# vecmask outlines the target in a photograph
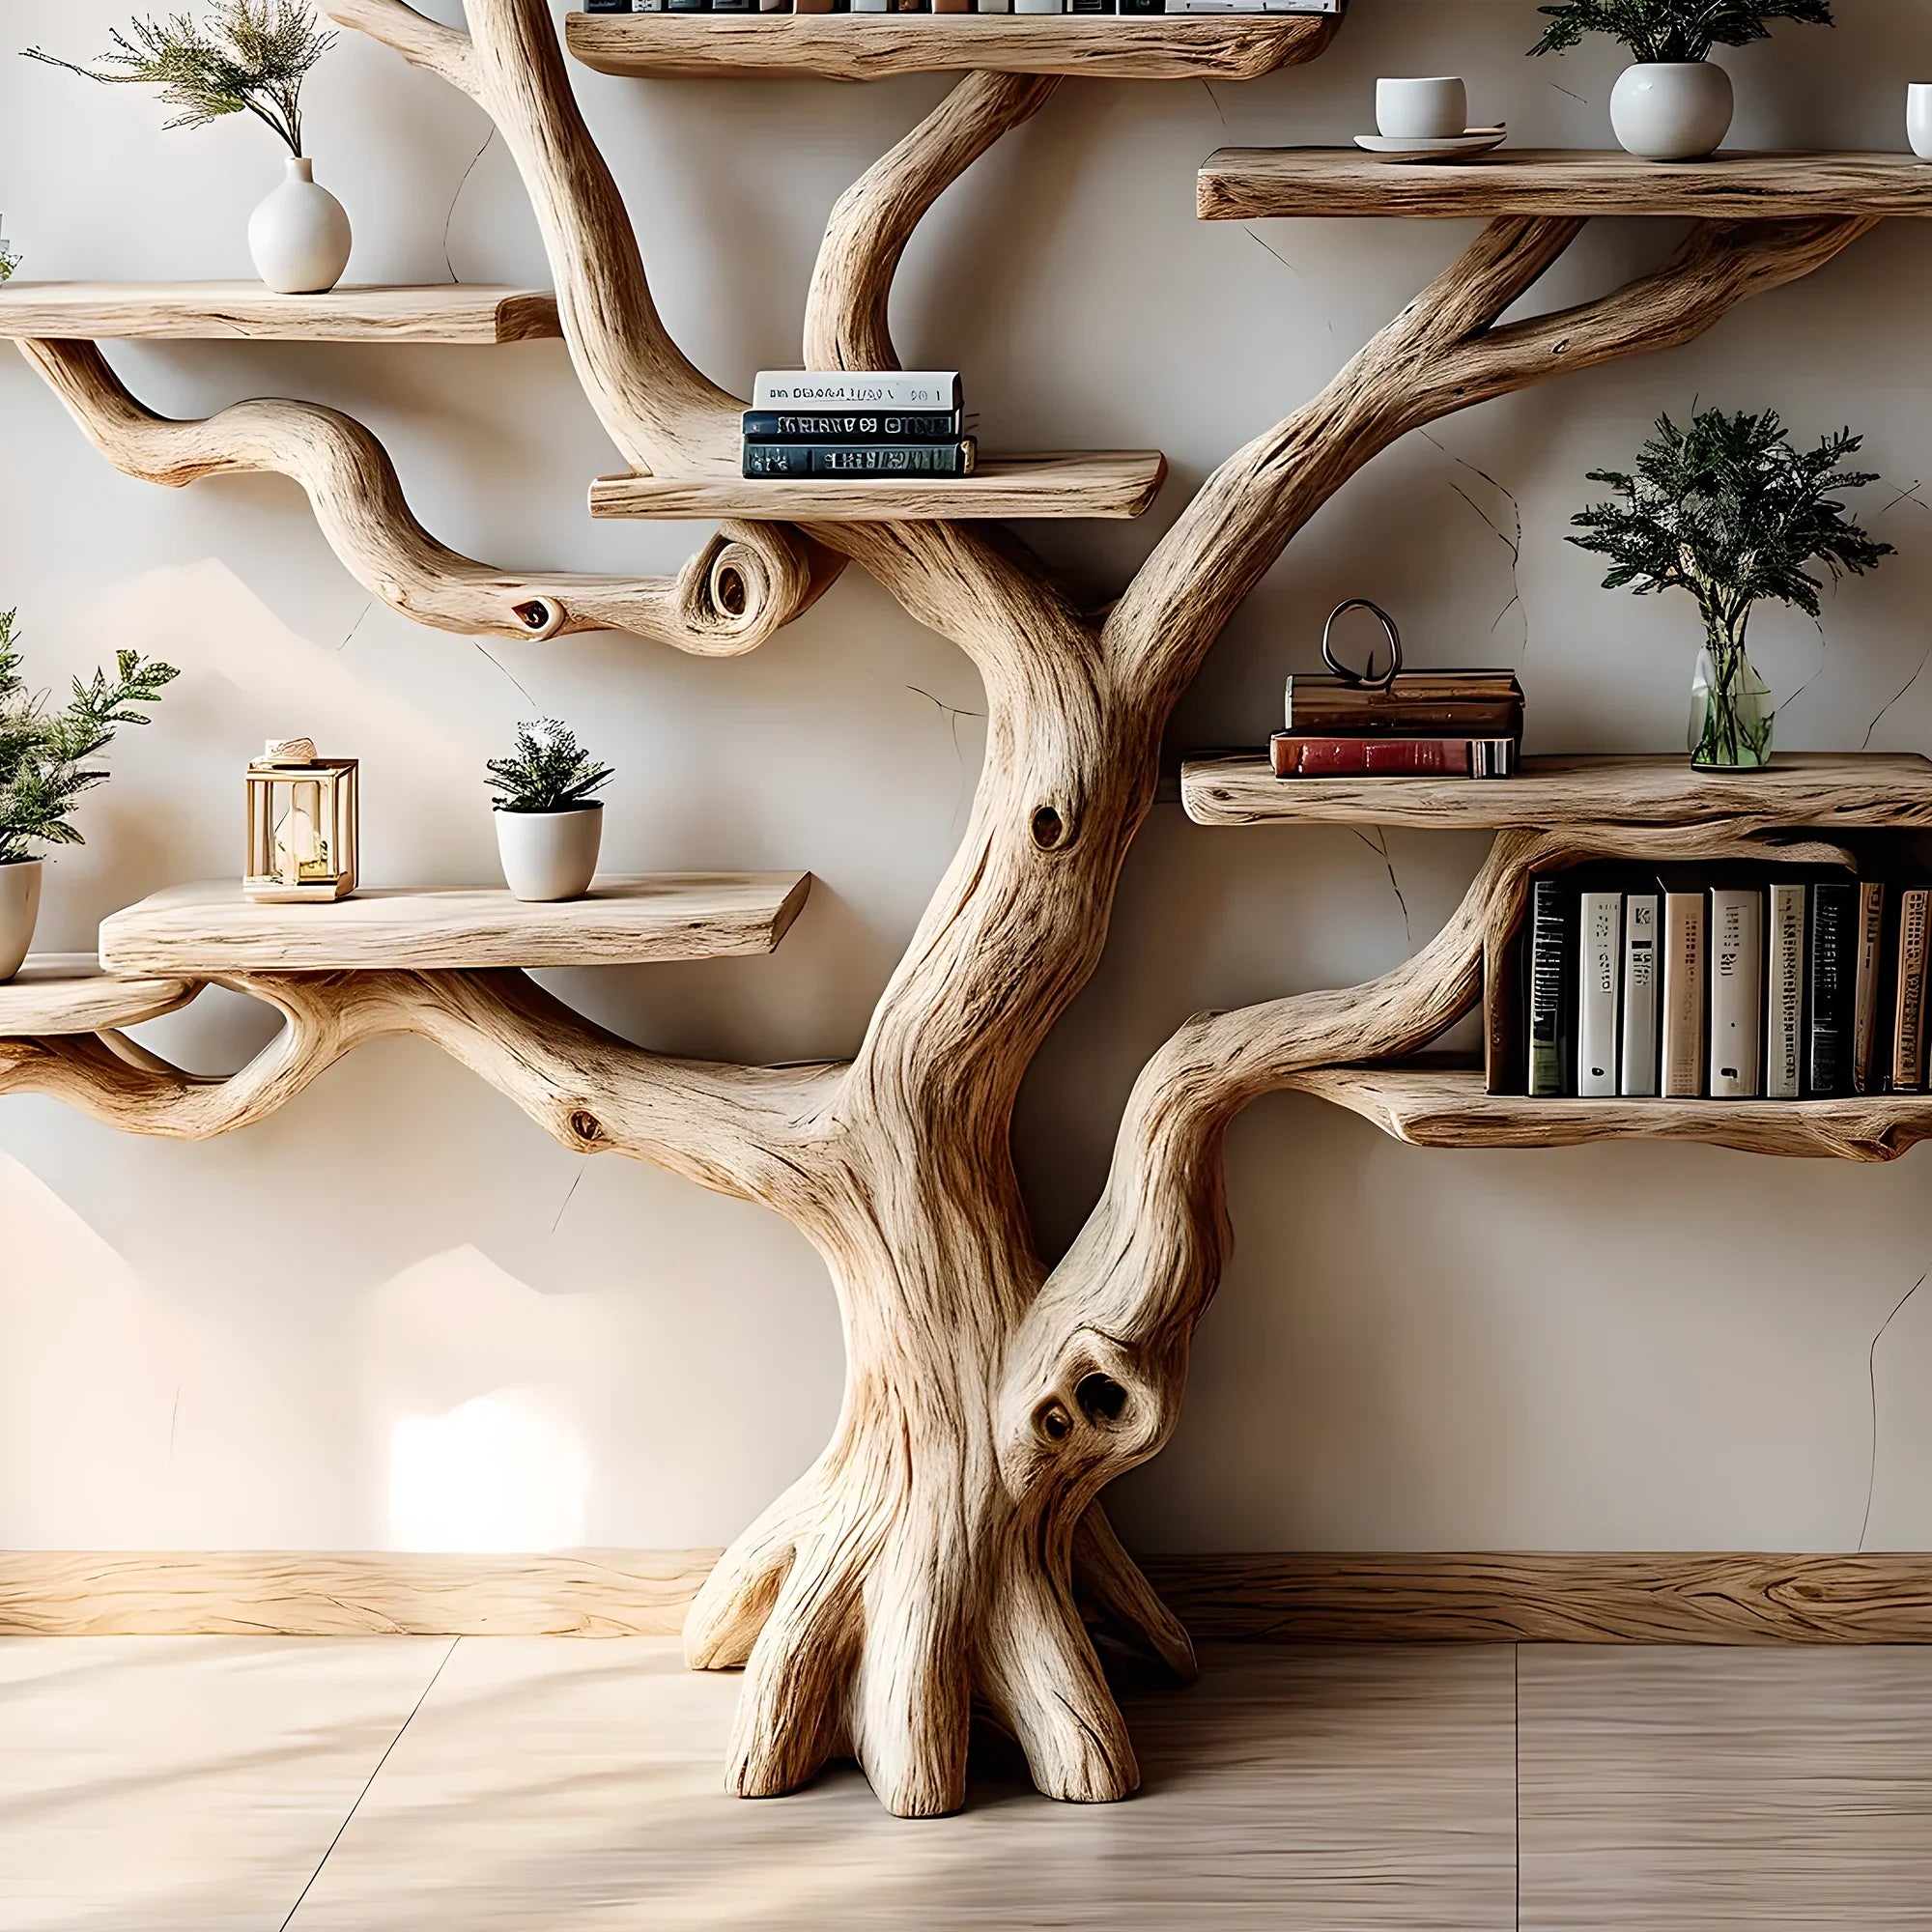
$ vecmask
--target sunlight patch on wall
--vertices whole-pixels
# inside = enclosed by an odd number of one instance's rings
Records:
[[[393,1429],[390,1454],[388,1525],[392,1547],[422,1551],[524,1551],[583,1544],[591,1477],[590,1456],[579,1434],[526,1391],[503,1390],[473,1399],[440,1416],[402,1418]]]

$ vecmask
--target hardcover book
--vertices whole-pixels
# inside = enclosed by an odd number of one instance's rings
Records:
[[[1562,1097],[1570,1092],[1569,1031],[1567,1024],[1568,991],[1571,980],[1572,927],[1568,891],[1560,878],[1545,875],[1532,881],[1528,991],[1528,1094],[1534,1097]]]
[[[1666,1098],[1695,1098],[1704,1095],[1706,1073],[1706,898],[1702,892],[1669,891],[1663,896],[1663,932],[1662,1090]]]
[[[1769,930],[1766,1007],[1767,1014],[1765,1094],[1770,1099],[1801,1099],[1804,1084],[1804,1026],[1805,1008],[1806,921],[1806,887],[1801,882],[1778,881],[1770,885],[1768,897]]]
[[[1615,1097],[1619,1072],[1618,1043],[1623,896],[1618,891],[1585,890],[1579,899],[1577,1063],[1577,1094],[1581,1097]]]
[[[1895,952],[1894,1018],[1890,1085],[1892,1092],[1920,1092],[1925,1088],[1926,1062],[1924,1025],[1928,936],[1932,936],[1932,891],[1914,887],[1900,894],[1899,931]]]
[[[1884,882],[1866,881],[1859,886],[1857,948],[1853,999],[1851,1064],[1853,1091],[1859,1094],[1878,1093],[1882,1086],[1879,1046],[1882,1020],[1881,996],[1888,890]]]
[[[1349,737],[1286,732],[1274,734],[1269,745],[1276,778],[1447,776],[1470,779],[1507,779],[1515,773],[1518,748],[1514,739]]]
[[[743,436],[750,440],[807,442],[933,442],[962,440],[966,433],[965,414],[955,411],[906,412],[812,411],[808,412],[748,411],[742,415]]]
[[[1761,888],[1714,888],[1710,895],[1708,941],[1710,959],[1709,1092],[1712,1098],[1756,1098],[1762,1093],[1764,895]]]
[[[841,372],[788,371],[757,373],[752,403],[753,411],[956,412],[964,406],[960,379],[956,372]]]
[[[1326,732],[1338,735],[1463,735],[1488,738],[1521,737],[1524,721],[1523,695],[1514,672],[1403,673],[1388,688],[1366,688],[1330,675],[1291,675],[1286,692],[1286,728],[1291,731]]]
[[[1812,888],[1806,978],[1807,992],[1805,1094],[1810,1097],[1832,1097],[1852,1093],[1853,1005],[1860,888],[1848,881],[1820,881]]]
[[[1656,894],[1632,894],[1625,897],[1623,913],[1624,938],[1620,1094],[1633,1097],[1655,1097],[1659,1092],[1660,1020],[1659,927],[1660,900]]]
[[[857,444],[772,442],[747,442],[743,449],[743,473],[747,478],[855,476],[964,477],[974,472],[976,443],[968,439],[949,443],[878,443]]]

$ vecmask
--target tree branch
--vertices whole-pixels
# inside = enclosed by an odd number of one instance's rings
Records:
[[[480,89],[475,52],[469,35],[429,18],[401,0],[326,0],[324,10],[335,22],[361,32],[474,98]]]
[[[213,474],[265,471],[289,476],[305,490],[326,538],[348,569],[372,594],[414,621],[446,630],[533,640],[599,629],[624,630],[699,656],[734,656],[757,647],[810,604],[823,586],[807,546],[781,525],[726,525],[674,579],[624,579],[561,573],[544,578],[519,578],[464,556],[434,539],[412,515],[388,454],[366,428],[337,412],[292,401],[246,401],[201,421],[180,421],[156,415],[131,396],[92,343],[20,341],[19,345],[99,451],[126,473],[177,488]]]

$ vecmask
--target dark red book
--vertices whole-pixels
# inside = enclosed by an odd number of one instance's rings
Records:
[[[1273,769],[1277,778],[1458,777],[1469,779],[1507,779],[1516,772],[1519,747],[1515,738],[1424,737],[1340,737],[1283,731],[1270,739]]]

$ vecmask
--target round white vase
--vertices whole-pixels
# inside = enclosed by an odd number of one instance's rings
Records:
[[[582,897],[594,879],[601,844],[604,815],[602,804],[595,804],[551,813],[498,810],[495,812],[500,856],[506,883],[513,897],[523,902],[551,902]]]
[[[1932,160],[1932,84],[1913,83],[1908,90],[1908,132],[1910,143],[1916,155],[1922,159]]]
[[[43,862],[33,860],[0,864],[0,983],[12,980],[26,959],[34,934],[41,902]]]
[[[1621,146],[1632,155],[1658,160],[1694,159],[1710,156],[1727,136],[1735,114],[1735,97],[1731,76],[1723,67],[1707,62],[1635,65],[1623,71],[1613,91],[1611,108],[1613,128]]]
[[[331,290],[341,278],[350,259],[353,238],[348,214],[334,196],[315,183],[310,159],[293,156],[287,162],[287,179],[255,209],[248,225],[248,244],[259,275],[270,289],[283,294],[320,294]]]

